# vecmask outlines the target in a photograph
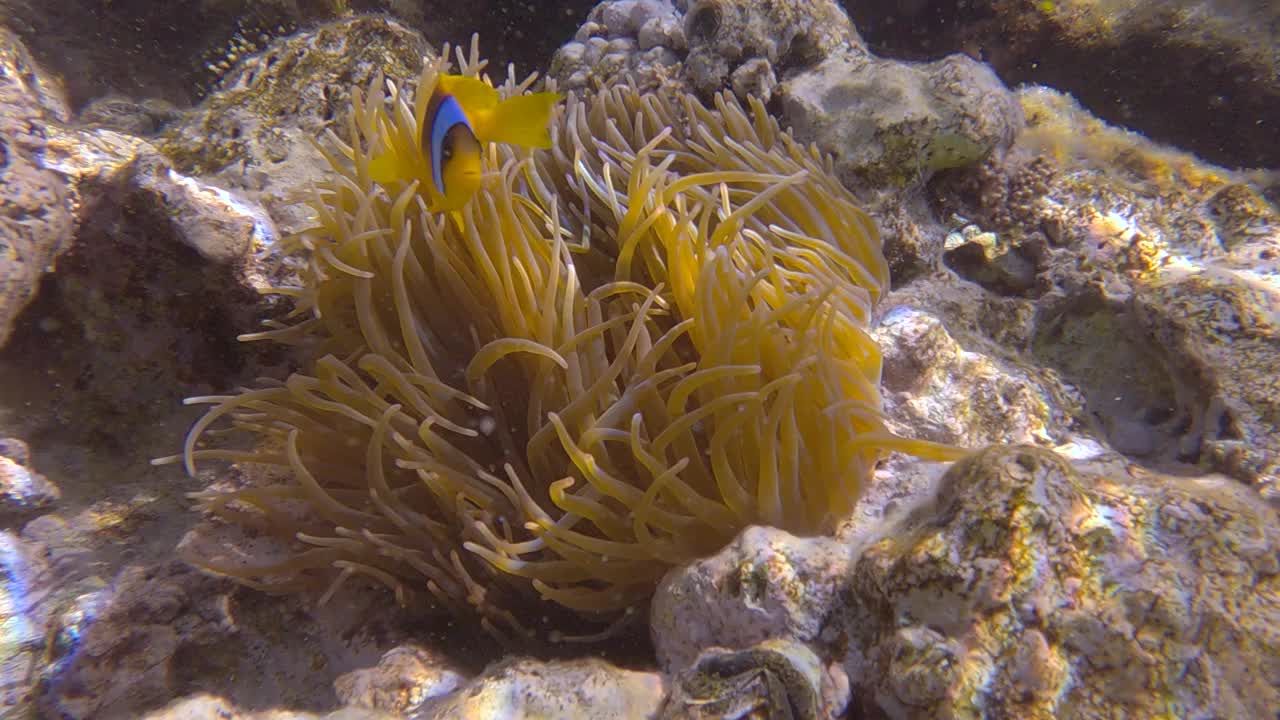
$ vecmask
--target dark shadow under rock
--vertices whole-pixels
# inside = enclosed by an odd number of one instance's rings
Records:
[[[257,329],[261,298],[243,283],[236,265],[212,263],[178,240],[164,207],[138,189],[120,185],[110,188],[84,212],[80,236],[59,263],[56,273],[45,277],[35,301],[20,318],[13,337],[0,355],[0,402],[14,408],[30,402],[39,410],[25,418],[26,439],[37,446],[42,432],[73,436],[92,442],[128,448],[138,428],[172,412],[185,396],[229,389],[249,368],[248,357],[260,348],[237,343],[235,335]]]
[[[72,107],[78,110],[98,97],[158,99],[183,107],[195,101],[241,58],[266,45],[272,38],[356,13],[387,13],[416,29],[434,43],[465,43],[477,31],[499,75],[511,61],[523,71],[544,67],[556,47],[568,40],[594,3],[584,0],[545,4],[513,0],[483,0],[461,3],[439,0],[195,0],[159,3],[148,0],[119,0],[107,3],[84,0],[0,0],[0,17],[25,39],[38,60],[65,79]]]

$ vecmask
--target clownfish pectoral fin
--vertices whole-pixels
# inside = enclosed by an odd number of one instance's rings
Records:
[[[480,128],[477,128],[477,137],[483,142],[497,142],[517,145],[529,148],[551,148],[549,125],[552,109],[564,97],[558,93],[541,92],[511,98],[503,101],[495,107],[491,118],[484,128],[488,137],[480,137]]]
[[[462,212],[457,210],[448,212],[448,214],[455,224],[459,234],[465,234],[464,218]]]
[[[392,150],[385,150],[370,160],[369,167],[370,179],[382,185],[387,186],[394,182],[407,180],[411,175],[401,160],[401,156]]]

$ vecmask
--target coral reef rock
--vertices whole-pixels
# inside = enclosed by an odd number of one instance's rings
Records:
[[[1266,194],[1276,181],[1273,173],[1227,171],[1097,120],[1068,97],[1043,87],[1018,91],[1029,125],[1007,156],[941,176],[929,187],[938,208],[957,219],[942,260],[951,271],[985,290],[976,307],[997,305],[1023,308],[1018,313],[994,312],[975,327],[971,311],[944,298],[955,294],[955,281],[929,278],[905,289],[914,304],[935,310],[953,333],[967,328],[1027,362],[1055,372],[1084,396],[1080,421],[1094,426],[1094,433],[1116,449],[1156,467],[1187,473],[1193,463],[1253,483],[1271,502],[1280,502],[1280,412],[1274,368],[1280,365],[1280,213]],[[1025,278],[1016,289],[1007,280],[1012,266]]]
[[[498,663],[453,693],[425,703],[417,716],[423,720],[448,720],[454,718],[466,718],[470,720],[533,720],[537,718],[556,718],[566,720],[609,718],[624,720],[643,720],[657,717],[666,689],[662,676],[656,673],[626,670],[597,659],[544,662],[526,659],[512,659]]]
[[[560,87],[573,90],[589,87],[593,80],[604,80],[623,72],[631,73],[643,86],[650,87],[676,81],[681,60],[688,50],[683,11],[668,0],[612,0],[597,4],[574,35],[573,40],[563,45],[552,58],[549,74],[558,80]]]
[[[935,502],[908,513],[861,553],[853,567],[842,614],[850,648],[846,664],[857,698],[891,717],[963,715],[975,708],[1010,717],[1099,717],[1119,709],[1136,716],[1154,715],[1260,717],[1280,703],[1280,640],[1274,629],[1280,620],[1280,524],[1274,511],[1256,502],[1247,489],[1221,477],[1185,479],[1134,472],[1122,477],[1078,473],[1058,455],[1024,446],[991,448],[955,465],[943,478]]]
[[[1255,0],[1057,0],[1050,2],[1009,2],[1002,0],[976,0],[961,6],[949,1],[864,0],[845,4],[872,46],[887,56],[916,59],[963,51],[989,61],[1007,84],[1040,83],[1071,93],[1105,119],[1139,129],[1157,139],[1189,149],[1214,162],[1231,166],[1280,167],[1280,160],[1280,49],[1275,32],[1280,23],[1280,3]]]
[[[186,648],[206,648],[210,638],[230,632],[230,618],[219,617],[218,596],[208,591],[217,584],[179,566],[158,571],[132,566],[123,571],[110,586],[75,597],[53,621],[57,640],[49,652],[59,660],[44,671],[38,705],[47,716],[77,718],[131,715],[175,696],[184,669],[178,654]],[[191,604],[206,605],[202,612],[191,612]]]
[[[1263,496],[1280,507],[1280,373],[1280,292],[1250,285],[1212,273],[1199,273],[1162,285],[1143,289],[1134,296],[1131,306],[1138,323],[1164,354],[1165,368],[1181,390],[1176,397],[1185,429],[1179,439],[1181,453],[1188,456],[1203,455],[1215,469],[1256,483]]]
[[[980,447],[995,443],[1032,443],[1052,445],[1066,440],[1080,408],[1070,390],[1034,367],[1019,367],[994,355],[966,350],[949,332],[939,317],[904,303],[886,312],[873,334],[884,351],[883,391],[886,415],[903,426],[894,430],[914,436],[967,447]],[[901,302],[902,294],[892,300]]]
[[[76,224],[71,193],[65,178],[44,168],[40,159],[46,151],[45,127],[48,122],[65,120],[69,113],[56,82],[36,65],[18,38],[0,26],[0,178],[4,179],[0,186],[0,346],[8,340],[16,319],[35,296],[39,280],[71,240]]]
[[[696,649],[714,646],[746,651],[763,637],[805,643],[817,658],[842,658],[857,713],[898,718],[988,715],[1011,717],[1100,717],[1121,709],[1132,715],[1261,717],[1280,702],[1280,638],[1274,629],[1280,621],[1280,518],[1247,488],[1221,476],[1182,478],[1145,472],[1121,462],[1080,461],[1074,466],[1063,456],[1031,446],[995,446],[955,464],[930,493],[878,523],[834,538],[796,539],[774,530],[751,528],[719,555],[670,574],[654,603],[655,642],[665,668],[675,673],[694,665]],[[702,684],[700,694],[722,699],[738,674],[719,674],[719,685]],[[739,683],[791,687],[759,670]]]
[[[4,708],[5,717],[24,717],[19,713],[30,712],[38,670],[43,661],[49,618],[48,606],[42,603],[36,579],[48,575],[49,565],[36,544],[26,541],[12,531],[2,530],[0,534],[0,574],[5,580],[0,586],[0,708]]]
[[[684,22],[690,51],[686,61],[686,72],[694,88],[704,94],[711,94],[726,86],[732,87],[740,97],[752,94],[767,102],[780,79],[790,72],[802,69],[833,53],[845,50],[861,51],[861,41],[843,9],[833,0],[800,0],[796,2],[755,2],[751,0],[690,0]]]
[[[175,122],[155,140],[157,145],[174,164],[177,171],[208,178],[261,204],[288,230],[291,222],[299,221],[293,189],[305,186],[324,162],[313,141],[328,127],[344,135],[353,87],[367,88],[377,74],[395,78],[415,78],[429,49],[421,35],[401,23],[383,17],[361,16],[325,24],[311,31],[274,40],[232,67],[198,107]]]
[[[912,64],[875,58],[864,54],[842,53],[827,57],[815,67],[782,80],[783,116],[802,139],[811,140],[834,155],[836,170],[849,187],[896,188],[920,185],[939,170],[968,165],[1010,146],[1022,125],[1022,114],[1016,100],[988,67],[959,54],[926,64]]]
[[[439,654],[418,646],[398,646],[386,652],[375,667],[352,671],[335,679],[335,691],[343,705],[373,708],[411,715],[418,713],[424,703],[433,698],[454,692],[467,678]]]
[[[403,717],[368,708],[349,707],[328,713],[317,713],[276,709],[261,711],[244,710],[226,699],[211,694],[203,693],[176,700],[163,708],[146,714],[142,720],[399,720]]]
[[[287,280],[288,268],[275,262],[273,243],[299,219],[278,206],[287,201],[282,183],[301,184],[321,159],[308,139],[333,117],[330,93],[349,93],[348,71],[365,81],[378,71],[418,65],[425,44],[421,37],[387,20],[363,18],[339,23],[279,43],[236,68],[223,88],[197,110],[179,115],[162,133],[144,138],[99,125],[70,125],[55,90],[12,37],[5,34],[0,91],[13,98],[3,103],[4,186],[0,229],[13,262],[1,264],[0,335],[13,336],[2,362],[15,381],[6,389],[11,405],[33,407],[14,434],[24,437],[39,429],[120,443],[142,424],[172,413],[182,397],[218,391],[283,359],[280,347],[239,343],[235,336],[259,329],[262,318],[287,311],[288,303],[258,292]],[[380,59],[347,53],[347,47],[362,47]]]
[[[0,520],[6,520],[15,515],[24,515],[46,509],[61,496],[61,490],[31,466],[28,444],[17,438],[0,438]]]
[[[66,247],[12,336],[2,361],[13,377],[29,376],[33,380],[6,388],[36,407],[25,427],[57,428],[86,437],[122,438],[143,423],[171,413],[183,396],[224,388],[255,361],[281,355],[279,350],[238,344],[234,336],[257,328],[259,319],[279,305],[256,291],[276,281],[262,272],[277,230],[261,208],[217,186],[180,173],[145,140],[109,130],[47,127],[44,165],[69,180],[77,208],[77,232],[65,239]]]
[[[809,66],[838,49],[861,49],[861,41],[844,11],[833,0],[809,0],[761,3],[738,0],[607,0],[597,5],[572,40],[560,48],[552,61],[551,72],[568,89],[580,89],[623,72],[631,73],[643,84],[670,82],[685,83],[705,96],[730,87],[741,99],[751,94],[767,102],[785,73]]]
[[[667,573],[652,602],[650,626],[660,666],[670,674],[688,668],[704,648],[716,646],[739,650],[769,638],[788,637],[805,643],[819,639],[827,610],[836,600],[840,578],[847,573],[848,549],[827,537],[799,538],[776,528],[757,526],[745,529],[724,551]]]
[[[765,102],[780,98],[783,118],[804,142],[813,142],[834,156],[838,175],[852,189],[880,192],[918,186],[938,170],[967,165],[1010,146],[1023,122],[1017,101],[988,68],[960,54],[929,63],[912,64],[871,56],[841,6],[831,0],[762,3],[733,0],[608,0],[597,6],[574,38],[557,52],[550,71],[568,89],[586,88],[622,73],[631,73],[642,84],[684,84],[705,96],[729,87],[740,98],[751,96]]]
[[[215,695],[204,693],[187,697],[146,716],[147,720],[194,720],[234,718],[241,720],[390,720],[405,718],[416,720],[532,720],[544,718],[592,720],[605,717],[623,720],[651,720],[658,717],[667,686],[659,674],[621,669],[598,659],[546,662],[529,659],[506,659],[469,681],[442,666],[432,655],[417,647],[401,646],[386,653],[376,668],[354,671],[337,679],[339,695],[347,706],[326,714],[279,709],[262,714],[238,710],[234,704]]]
[[[332,709],[340,704],[333,683],[338,674],[374,665],[388,642],[404,638],[400,616],[382,606],[383,597],[375,593],[349,594],[323,608],[308,608],[303,603],[246,591],[226,580],[202,574],[178,560],[163,564],[125,566],[110,583],[82,581],[70,588],[35,586],[39,608],[53,643],[43,650],[51,660],[35,671],[39,690],[34,699],[40,716],[66,718],[137,717],[183,695],[206,693],[240,705],[288,707],[312,711]],[[347,675],[341,687],[354,693],[346,697],[359,707],[377,694],[359,695],[360,675]]]

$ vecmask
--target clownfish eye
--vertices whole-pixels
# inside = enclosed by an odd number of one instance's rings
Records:
[[[452,134],[446,134],[442,142],[441,157],[442,162],[447,162],[452,158],[454,151],[454,138]]]

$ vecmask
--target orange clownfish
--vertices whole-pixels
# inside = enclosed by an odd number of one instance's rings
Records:
[[[455,212],[461,209],[480,188],[483,143],[500,142],[531,148],[550,148],[551,140],[548,126],[552,109],[562,96],[558,93],[546,92],[523,95],[501,100],[497,90],[479,79],[456,75],[440,75],[437,80],[426,110],[419,141],[428,172],[413,157],[388,149],[370,161],[370,178],[381,184],[418,180],[431,212]]]

